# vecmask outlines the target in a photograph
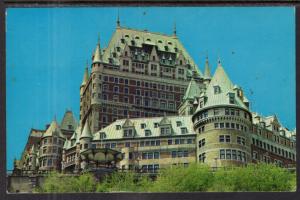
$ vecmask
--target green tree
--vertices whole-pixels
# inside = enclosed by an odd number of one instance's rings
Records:
[[[201,191],[205,191],[211,186],[213,179],[213,174],[208,166],[202,164],[198,164],[194,163],[196,164],[192,164],[186,168],[184,167],[172,167],[165,169],[161,170],[160,174],[158,176],[156,181],[152,185],[151,191],[156,192],[182,192]]]
[[[38,191],[36,192],[53,193],[59,193],[80,192],[94,192],[96,188],[96,182],[94,177],[90,174],[83,174],[77,177],[76,176],[72,176],[56,173],[58,172],[54,172],[49,175],[46,178],[43,185],[35,191]]]

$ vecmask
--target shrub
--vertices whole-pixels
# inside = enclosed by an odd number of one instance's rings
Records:
[[[165,169],[161,170],[161,172],[158,176],[156,181],[152,185],[151,191],[156,192],[182,192],[201,191],[205,191],[211,186],[213,179],[213,175],[208,166],[200,164],[192,164],[186,168],[182,167],[172,167]]]

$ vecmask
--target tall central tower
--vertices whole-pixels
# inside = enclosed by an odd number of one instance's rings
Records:
[[[119,118],[133,117],[148,117],[168,115],[175,115],[191,79],[201,88],[204,88],[204,78],[198,67],[180,42],[175,31],[173,35],[167,35],[163,34],[137,30],[121,27],[118,19],[116,29],[107,47],[102,49],[99,40],[92,57],[91,74],[86,67],[82,84],[80,88],[80,121],[82,127],[87,119],[92,132],[97,131]]]

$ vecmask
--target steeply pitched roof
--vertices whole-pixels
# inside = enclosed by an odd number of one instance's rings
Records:
[[[100,58],[102,57],[101,52],[100,44],[100,40],[99,39],[95,50],[93,59],[93,63],[100,62],[101,62],[102,59]]]
[[[50,125],[46,131],[43,135],[43,137],[53,136],[57,136],[62,138],[66,138],[65,137],[62,133],[56,120],[53,120]]]
[[[159,123],[159,125],[171,125],[171,122],[167,116],[164,116]]]
[[[145,138],[145,130],[150,131],[151,133],[151,137],[156,137],[161,135],[160,128],[160,126],[156,126],[162,121],[164,117],[150,117],[148,118],[134,118],[130,119],[132,122],[134,126],[135,132],[136,132],[135,137],[141,138]],[[181,128],[186,128],[188,132],[184,135],[191,135],[195,134],[194,130],[193,129],[193,124],[191,118],[191,116],[167,116],[168,120],[169,121],[172,128],[172,135],[182,135],[181,132]],[[117,120],[111,124],[95,133],[94,136],[93,140],[100,140],[100,133],[105,133],[107,137],[103,140],[118,139],[122,139],[123,137],[123,129],[118,128],[118,127],[122,126],[127,119],[121,119]],[[178,126],[177,122],[181,122],[181,126]],[[145,128],[142,128],[141,124],[143,124]]]
[[[204,79],[211,79],[211,74],[209,64],[208,59],[207,57],[205,64],[204,75]]]
[[[247,106],[244,103],[238,96],[236,90],[234,90],[234,86],[229,78],[226,73],[221,64],[222,63],[219,63],[215,72],[215,73],[206,89],[204,96],[208,97],[207,98],[207,101],[202,109],[201,107],[200,109],[200,103],[196,111],[198,111],[205,108],[213,106],[224,105],[237,106],[248,110]],[[234,93],[234,104],[230,104],[229,101],[229,93]],[[215,93],[215,87],[219,87],[220,88],[220,92],[219,93]]]
[[[77,126],[77,122],[74,116],[72,111],[68,110],[65,113],[63,118],[61,124],[60,128],[64,130],[75,130]],[[70,126],[73,128],[68,127]]]
[[[88,66],[86,66],[84,73],[83,80],[81,85],[84,86],[82,85],[86,85],[87,81],[88,83],[89,77]]]
[[[80,138],[93,138],[90,128],[87,121],[86,123],[85,123],[85,124],[82,132]]]
[[[179,52],[183,54],[188,63],[192,66],[193,70],[201,76],[203,75],[197,65],[192,58],[188,53],[181,43],[178,38],[173,36],[157,33],[126,28],[124,27],[118,27],[114,33],[107,47],[104,51],[102,56],[103,62],[109,62],[111,52],[114,52],[115,47],[119,47],[123,50],[126,44],[130,44],[133,39],[136,47],[142,47],[142,44],[154,45],[158,47],[158,51],[166,51],[164,46],[168,46],[168,52],[178,54]],[[115,64],[120,64],[117,58],[113,60]],[[125,43],[120,42],[121,38],[125,40]],[[121,52],[116,52],[117,56],[120,56]],[[174,50],[177,49],[177,51]]]
[[[127,118],[122,126],[122,127],[126,127],[124,128],[129,127],[133,127],[134,125],[132,121],[128,118]]]
[[[191,81],[190,81],[184,96],[183,99],[183,100],[192,99],[192,101],[195,97],[199,97],[201,92],[201,91],[198,85],[192,77]]]

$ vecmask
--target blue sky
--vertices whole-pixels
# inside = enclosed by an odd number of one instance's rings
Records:
[[[121,26],[171,34],[176,20],[177,35],[187,50],[203,72],[205,57],[207,51],[213,72],[215,71],[218,54],[220,57],[223,65],[232,82],[241,86],[251,103],[252,110],[265,115],[276,114],[284,125],[291,129],[295,128],[295,25],[295,10],[291,7],[262,7],[258,8],[250,7],[245,8],[241,7],[212,7],[171,7],[167,8],[143,7],[119,8]],[[107,45],[115,29],[117,8],[112,7],[100,8],[11,8],[7,10],[6,33],[7,62],[6,66],[7,108],[7,167],[11,170],[14,156],[19,158],[26,142],[31,127],[42,129],[56,116],[58,120],[61,120],[66,109],[72,109],[78,119],[79,113],[79,88],[83,75],[84,67],[87,60],[91,62],[92,51],[96,45],[98,34],[100,34],[102,47]]]

